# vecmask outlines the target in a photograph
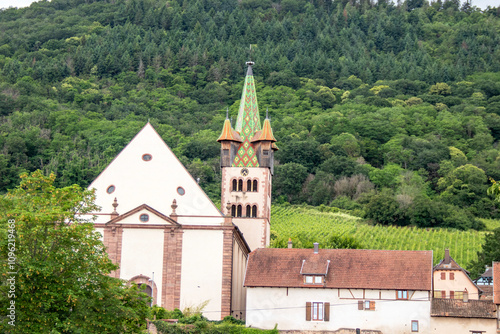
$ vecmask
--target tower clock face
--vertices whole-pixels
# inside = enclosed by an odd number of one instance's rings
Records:
[[[249,170],[247,168],[243,168],[242,170],[241,168],[240,174],[243,176],[247,176],[249,174]]]

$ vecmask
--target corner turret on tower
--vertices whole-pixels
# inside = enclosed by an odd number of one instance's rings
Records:
[[[234,130],[232,128],[230,120],[229,121],[228,111],[226,111],[226,119],[220,136],[217,141],[221,143],[221,167],[230,167],[236,155],[239,145],[243,142],[239,134]]]

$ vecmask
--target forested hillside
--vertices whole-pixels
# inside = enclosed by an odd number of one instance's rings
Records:
[[[409,0],[405,2],[325,0],[201,0],[193,1],[135,0],[55,0],[33,4],[28,8],[0,11],[0,193],[19,184],[18,173],[36,170],[57,172],[59,187],[75,183],[86,187],[149,119],[156,129],[213,199],[220,198],[219,145],[216,141],[224,122],[226,106],[233,118],[237,113],[245,71],[245,61],[251,57],[256,63],[254,67],[261,118],[268,107],[278,147],[273,193],[275,201],[334,206],[383,224],[454,227],[463,229],[483,227],[478,218],[500,218],[499,206],[485,193],[491,178],[500,180],[500,151],[496,148],[500,135],[500,10],[494,7],[483,12],[454,0],[440,1]]]

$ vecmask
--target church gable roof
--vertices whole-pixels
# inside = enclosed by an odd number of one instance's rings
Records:
[[[164,213],[170,213],[173,200],[177,201],[177,214],[184,217],[177,220],[182,224],[214,225],[223,223],[223,216],[159,135],[148,122],[131,141],[90,185],[89,189],[96,188],[96,204],[102,207],[102,213],[111,213],[113,200],[116,196],[119,205],[118,212],[127,212],[143,204]],[[103,223],[109,220],[109,216],[99,215],[96,222]]]

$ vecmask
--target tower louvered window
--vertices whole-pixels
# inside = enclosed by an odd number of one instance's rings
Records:
[[[251,207],[252,206],[248,205],[246,207],[246,217],[250,217],[251,215]]]
[[[237,181],[235,178],[232,182],[232,191],[237,191]]]
[[[239,217],[242,217],[242,205],[238,205],[237,208],[237,215],[235,216]]]
[[[257,192],[258,190],[258,182],[259,181],[255,180],[253,182],[253,190],[251,191]]]
[[[252,217],[257,217],[257,206],[255,205],[253,206],[252,207]]]

